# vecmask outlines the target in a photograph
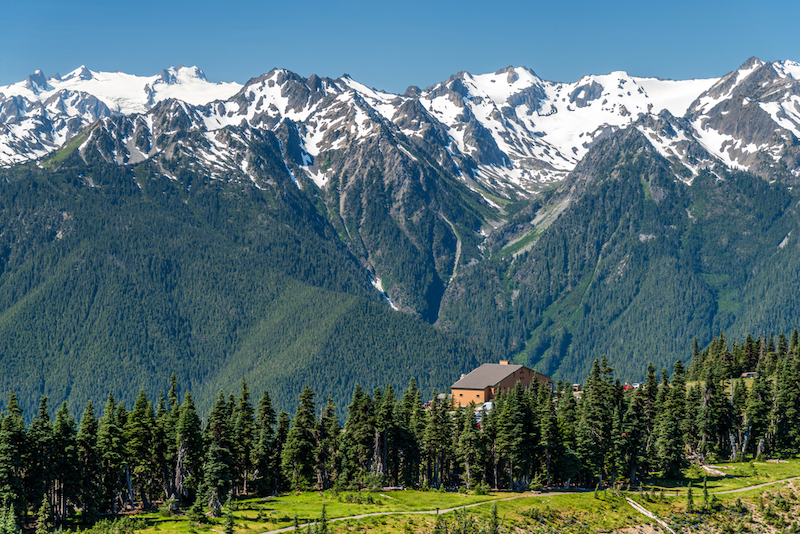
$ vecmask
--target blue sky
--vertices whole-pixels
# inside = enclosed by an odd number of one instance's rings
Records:
[[[573,81],[582,75],[624,70],[639,76],[658,76],[675,79],[720,76],[734,69],[754,54],[764,60],[791,59],[800,62],[800,4],[797,0],[727,1],[648,0],[531,2],[452,0],[390,2],[294,0],[271,1],[231,0],[225,2],[142,0],[134,2],[33,0],[9,2],[3,9],[4,24],[0,37],[0,86],[19,81],[36,69],[64,74],[83,64],[94,71],[120,71],[149,76],[168,66],[195,65],[203,69],[210,81],[244,81],[276,67],[285,67],[307,77],[314,73],[335,78],[345,73],[370,86],[400,93],[409,85],[429,86],[462,69],[479,74],[510,65],[526,65],[548,80]]]

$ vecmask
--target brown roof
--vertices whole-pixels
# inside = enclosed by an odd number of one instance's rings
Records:
[[[505,364],[497,364],[487,363],[482,365],[465,376],[451,386],[454,389],[478,389],[482,390],[488,387],[494,386],[513,373],[523,368],[523,365]]]

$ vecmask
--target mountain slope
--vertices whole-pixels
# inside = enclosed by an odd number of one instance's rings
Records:
[[[414,375],[426,392],[493,355],[445,337],[413,317],[393,311],[371,285],[368,276],[280,165],[270,174],[272,183],[259,187],[225,183],[190,174],[194,181],[170,180],[148,163],[131,168],[105,164],[85,165],[74,151],[56,173],[27,166],[4,171],[0,180],[0,371],[0,398],[15,389],[29,414],[42,393],[77,410],[90,398],[98,405],[109,391],[130,405],[140,387],[155,395],[166,386],[172,372],[195,393],[201,406],[208,406],[218,389],[233,390],[245,376],[255,392],[267,386],[282,409],[308,384],[343,407],[357,381],[370,388],[388,382],[400,388]],[[279,153],[265,149],[258,155],[266,162],[281,162]]]
[[[725,174],[723,179],[703,171],[690,186],[676,178],[671,166],[636,128],[614,134],[596,144],[540,213],[569,200],[561,215],[545,229],[529,228],[528,233],[537,237],[528,249],[464,270],[445,296],[438,325],[447,331],[468,332],[472,338],[500,352],[515,354],[518,360],[568,380],[578,380],[587,374],[592,359],[606,353],[614,367],[626,377],[650,361],[662,368],[689,356],[683,352],[696,335],[703,344],[719,331],[740,335],[748,329],[781,331],[791,327],[794,307],[793,298],[759,300],[753,292],[787,292],[793,276],[789,272],[777,277],[782,281],[772,288],[767,281],[776,279],[771,265],[777,257],[790,261],[779,245],[796,225],[796,203],[787,187],[744,174]]]

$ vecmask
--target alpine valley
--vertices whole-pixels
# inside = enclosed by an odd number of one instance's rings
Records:
[[[305,384],[344,407],[354,385],[403,387],[414,376],[423,391],[441,390],[481,363],[508,358],[565,381],[582,381],[595,359],[605,354],[621,379],[638,380],[649,361],[659,369],[689,358],[693,337],[703,346],[720,334],[739,342],[748,333],[790,331],[800,314],[800,197],[795,187],[800,181],[800,63],[751,60],[721,78],[679,81],[635,77],[622,72],[584,77],[573,83],[549,82],[522,66],[480,75],[461,72],[431,87],[390,95],[349,78],[304,77],[279,68],[242,84],[208,82],[199,68],[170,68],[151,78],[78,69],[64,76],[36,73],[0,91],[0,399],[15,390],[28,415],[44,394],[76,411],[91,397],[99,406],[109,391],[130,405],[140,387],[152,395],[166,387],[173,372],[207,409],[219,389],[233,391],[244,376],[253,391],[268,388],[278,407],[288,409]]]

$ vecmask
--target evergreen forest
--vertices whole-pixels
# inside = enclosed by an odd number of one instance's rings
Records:
[[[167,393],[152,401],[142,390],[130,408],[110,395],[101,410],[88,401],[77,421],[64,402],[52,413],[45,396],[28,425],[14,393],[0,419],[0,497],[3,517],[18,525],[35,521],[61,527],[93,521],[131,509],[148,509],[158,502],[200,520],[208,513],[218,518],[229,496],[270,495],[290,490],[378,488],[396,486],[424,489],[499,488],[515,490],[567,487],[593,488],[625,482],[634,486],[649,477],[680,479],[687,464],[735,459],[796,456],[800,450],[800,343],[796,329],[791,335],[732,342],[720,336],[702,350],[694,343],[694,357],[688,369],[678,360],[671,371],[648,367],[642,387],[622,385],[605,358],[595,361],[579,396],[560,381],[554,391],[544,384],[524,389],[519,385],[498,395],[490,411],[472,406],[454,409],[445,396],[422,394],[413,378],[401,396],[390,385],[368,392],[357,384],[343,413],[330,399],[320,402],[308,386],[302,390],[291,418],[284,410],[277,413],[269,392],[253,398],[244,380],[236,394],[219,391],[207,418],[200,418],[191,393],[182,393],[174,375]],[[756,373],[755,378],[729,380],[746,372]]]

